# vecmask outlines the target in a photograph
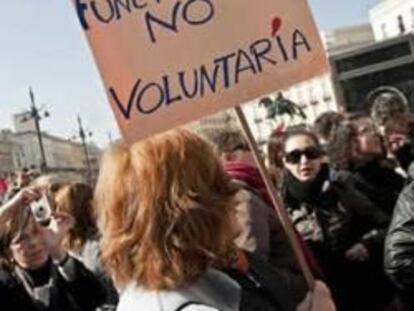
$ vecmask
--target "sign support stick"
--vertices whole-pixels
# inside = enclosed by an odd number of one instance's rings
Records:
[[[260,155],[259,150],[243,111],[239,105],[234,108],[242,130],[247,140],[254,157],[271,199],[275,210],[280,220],[285,231],[294,253],[297,259],[305,279],[310,289],[313,289],[315,280],[301,247],[289,216],[285,208],[282,200],[278,194],[276,188],[271,180],[268,172],[265,167],[263,160]]]

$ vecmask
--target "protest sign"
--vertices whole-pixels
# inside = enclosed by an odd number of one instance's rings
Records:
[[[123,136],[129,143],[234,106],[242,128],[247,137],[276,210],[283,224],[308,284],[312,289],[314,280],[282,201],[273,186],[262,162],[255,142],[239,104],[325,73],[328,69],[325,52],[306,0],[124,0],[72,0],[82,27],[86,34],[105,85],[106,92]]]
[[[319,75],[327,71],[327,64],[324,50],[306,0],[220,0],[73,0],[80,23],[86,34],[104,82],[107,95],[124,138],[130,142],[155,134],[250,100],[300,81]]]

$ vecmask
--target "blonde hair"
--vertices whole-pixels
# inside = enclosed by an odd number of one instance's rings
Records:
[[[102,235],[102,257],[104,264],[118,285],[123,286],[132,281],[150,289],[174,289],[193,283],[203,274],[212,262],[224,257],[232,247],[234,237],[230,220],[234,208],[233,198],[236,191],[208,143],[189,131],[180,129],[171,131],[134,144],[129,147],[122,143],[115,145],[104,154],[96,190],[96,203],[99,229]]]

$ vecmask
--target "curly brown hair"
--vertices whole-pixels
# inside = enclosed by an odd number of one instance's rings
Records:
[[[24,230],[30,223],[34,223],[34,219],[31,215],[30,208],[19,208],[15,214],[13,214],[13,217],[8,217],[1,223],[0,230],[0,268],[2,269],[11,270],[13,266],[13,263],[10,252],[10,247],[15,237],[19,235],[20,232]]]
[[[99,228],[102,234],[102,257],[104,264],[118,286],[124,286],[130,282],[135,282],[149,289],[175,289],[192,283],[198,279],[214,261],[225,257],[233,246],[234,232],[231,223],[234,211],[234,196],[236,191],[209,144],[193,133],[182,129],[171,131],[128,146],[122,143],[112,146],[103,157],[95,195]]]
[[[80,183],[70,183],[63,186],[54,194],[54,203],[56,211],[70,214],[75,220],[74,226],[69,231],[62,244],[68,249],[74,251],[79,251],[85,244],[87,240],[97,238],[98,229],[97,231],[95,212],[93,205],[93,189],[86,184]]]

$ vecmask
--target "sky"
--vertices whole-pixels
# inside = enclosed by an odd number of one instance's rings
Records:
[[[0,128],[13,128],[12,114],[25,111],[30,106],[29,85],[33,88],[37,104],[48,110],[50,116],[41,122],[42,130],[64,137],[69,138],[76,134],[77,129],[76,116],[80,114],[87,128],[93,132],[92,139],[101,146],[107,144],[110,136],[115,139],[119,134],[105,95],[103,86],[85,37],[82,32],[70,0],[7,0],[2,2],[0,13]],[[320,31],[368,21],[368,11],[380,0],[309,0]]]

